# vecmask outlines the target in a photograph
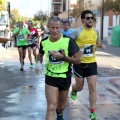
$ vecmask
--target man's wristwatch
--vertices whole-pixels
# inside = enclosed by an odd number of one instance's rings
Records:
[[[63,56],[60,60],[64,61],[66,57],[64,54],[64,58]]]

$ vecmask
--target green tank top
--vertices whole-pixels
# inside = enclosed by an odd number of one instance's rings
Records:
[[[17,36],[17,46],[28,45],[27,41],[26,40],[28,34],[30,34],[29,30],[27,28],[23,28],[19,33]],[[19,28],[16,28],[13,32],[14,34],[18,32],[19,30]]]
[[[66,56],[68,56],[68,51],[69,43],[70,39],[66,37],[64,37],[62,36],[59,40],[55,42],[51,42],[49,39],[49,36],[48,39],[42,41],[42,43],[41,43],[43,47],[43,51],[45,52],[46,62],[46,67],[45,74],[49,76],[56,77],[60,77],[65,78],[67,77],[66,74],[67,73],[69,68],[69,64],[68,62],[57,59],[54,58],[50,53],[50,51],[58,51],[65,55]]]

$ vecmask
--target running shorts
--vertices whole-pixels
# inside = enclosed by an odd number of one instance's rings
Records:
[[[29,45],[27,46],[33,48],[31,49],[36,49],[37,48],[37,44],[31,44],[33,45]]]
[[[17,46],[17,48],[20,48],[27,49],[28,45],[20,45],[22,46]]]
[[[73,65],[73,69],[74,75],[76,75],[78,77],[82,77],[83,78],[94,75],[97,75],[97,63],[95,62],[93,63],[87,63],[75,64]]]
[[[51,86],[56,87],[61,91],[63,91],[68,90],[71,84],[71,77],[65,78],[59,78],[53,77],[46,75],[45,76],[45,82],[46,84]]]

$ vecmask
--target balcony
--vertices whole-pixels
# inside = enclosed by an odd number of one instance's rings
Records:
[[[62,4],[62,0],[53,0],[52,3],[53,4]]]
[[[51,12],[55,15],[59,15],[57,14],[63,13],[58,9],[53,9],[55,10]]]

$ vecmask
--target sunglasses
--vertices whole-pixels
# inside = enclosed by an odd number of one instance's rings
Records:
[[[93,17],[86,17],[85,16],[86,20],[91,20],[89,19],[93,20],[95,18]]]

